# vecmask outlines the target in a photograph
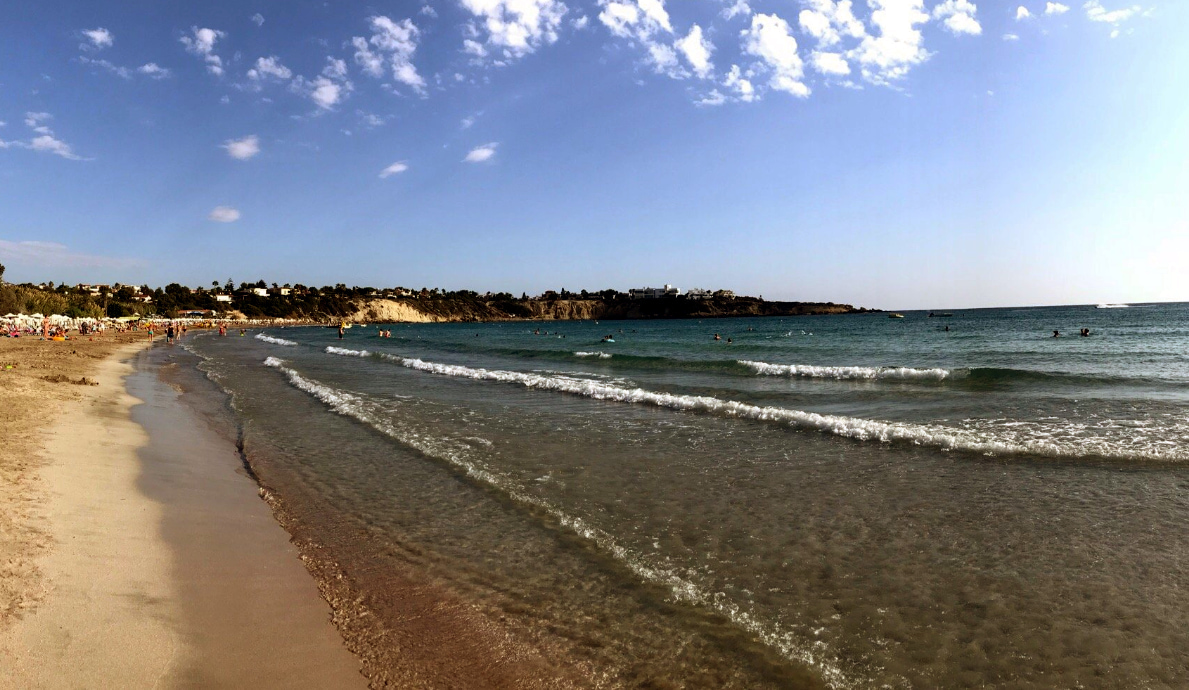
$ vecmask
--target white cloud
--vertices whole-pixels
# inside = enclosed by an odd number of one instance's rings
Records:
[[[1109,11],[1104,8],[1098,0],[1090,0],[1082,6],[1086,11],[1088,18],[1092,21],[1108,23],[1116,25],[1131,18],[1136,15],[1142,12],[1142,8],[1137,5],[1125,8]]]
[[[409,169],[409,167],[405,161],[398,161],[387,167],[379,173],[379,177],[383,179],[393,175],[403,173]]]
[[[329,78],[342,80],[347,78],[347,66],[344,60],[328,56],[327,60],[329,64],[323,69],[323,74]]]
[[[580,31],[586,29],[589,25],[589,17],[585,15],[577,17],[571,21],[571,26],[576,30]]]
[[[857,55],[862,68],[863,77],[871,83],[887,85],[906,76],[910,69],[928,59],[929,55],[923,47],[923,37],[917,25],[929,22],[929,15],[924,12],[922,0],[867,0],[872,9],[870,21],[878,30],[878,34],[865,37],[857,50]]]
[[[334,106],[342,102],[354,88],[353,83],[347,79],[347,69],[345,61],[328,55],[326,65],[320,75],[311,80],[298,75],[290,83],[290,90],[307,96],[320,108],[324,110],[332,110]]]
[[[684,37],[670,38],[674,33],[671,20],[665,8],[663,0],[599,0],[602,10],[598,16],[601,23],[615,36],[639,43],[646,53],[645,63],[651,66],[655,72],[677,79],[687,78],[692,74],[680,64],[679,55],[685,59],[699,77],[708,78],[714,70],[710,58],[715,49],[712,43],[707,39],[701,26],[694,24]]]
[[[238,140],[227,140],[221,147],[227,150],[228,154],[233,158],[239,160],[249,160],[260,153],[259,138],[254,134]]]
[[[50,153],[71,160],[90,160],[77,155],[69,144],[57,138],[53,131],[47,124],[53,117],[47,112],[27,112],[24,121],[36,136],[27,141],[0,141],[0,148],[20,148],[39,152]]]
[[[732,65],[724,82],[724,86],[732,91],[737,99],[743,102],[751,102],[757,100],[757,94],[753,84],[748,76],[745,76],[738,65]]]
[[[485,162],[491,159],[495,156],[498,143],[493,142],[476,147],[465,156],[464,162],[473,163],[480,163]]]
[[[396,22],[385,16],[373,16],[369,20],[373,35],[368,39],[357,37],[352,38],[352,44],[356,51],[354,57],[356,63],[369,75],[378,78],[384,75],[385,63],[390,67],[393,80],[410,87],[419,94],[424,94],[426,90],[426,82],[416,69],[412,62],[420,37],[420,29],[408,19]]]
[[[373,129],[384,125],[386,122],[385,118],[372,113],[361,110],[356,110],[356,115],[358,116],[363,127],[367,129]]]
[[[438,18],[438,13],[430,5],[426,4],[419,9],[419,14],[432,18]]]
[[[114,42],[114,36],[106,29],[101,27],[90,30],[83,30],[81,33],[88,42],[79,47],[86,49],[99,50],[112,46]]]
[[[648,61],[658,74],[664,74],[677,79],[685,78],[688,74],[679,64],[676,50],[665,43],[651,42],[646,45],[648,52]]]
[[[210,73],[220,76],[224,73],[223,61],[214,51],[214,47],[218,40],[225,36],[225,32],[208,28],[201,28],[194,26],[191,30],[192,35],[182,36],[180,40],[189,52],[203,58]]]
[[[28,265],[38,269],[70,267],[127,268],[138,265],[140,261],[133,259],[93,255],[70,251],[66,245],[52,242],[38,241],[13,241],[0,239],[0,259],[18,264]]]
[[[965,34],[980,35],[982,31],[981,26],[975,17],[977,6],[968,0],[943,0],[945,1],[935,6],[933,12],[933,18],[943,20],[943,25],[950,31],[956,35]]]
[[[310,98],[320,107],[324,109],[330,109],[339,102],[344,96],[344,89],[342,85],[331,80],[325,77],[319,76],[312,83],[310,87]]]
[[[263,15],[259,13],[256,13],[249,19],[254,23],[259,27],[261,27],[265,23],[265,19]]]
[[[851,70],[849,64],[845,58],[841,53],[831,52],[815,51],[810,56],[812,64],[815,70],[822,74],[833,76],[844,76],[850,74]]]
[[[1018,6],[1016,13],[1016,20],[1019,21],[1026,19],[1031,18],[1031,13],[1026,7],[1022,6]]]
[[[1018,41],[1020,38],[1017,34],[1007,33],[1002,36],[1003,41]]]
[[[851,0],[809,0],[807,9],[802,10],[798,17],[798,21],[804,31],[814,37],[818,42],[819,47],[830,47],[839,43],[843,36],[860,39],[867,35],[866,29],[854,14]]]
[[[711,92],[695,102],[696,105],[706,107],[719,106],[727,102],[727,97],[715,88]]]
[[[465,39],[463,45],[463,52],[480,59],[487,57],[488,52],[484,45],[472,39]]]
[[[105,59],[92,59],[85,56],[79,56],[78,60],[83,64],[100,68],[124,79],[131,79],[132,73],[128,68],[116,65]]]
[[[51,135],[46,134],[35,137],[28,143],[28,148],[35,151],[51,153],[70,160],[84,160],[74,153],[69,145]]]
[[[1060,15],[1069,11],[1070,7],[1061,3],[1053,2],[1047,2],[1044,14],[1047,15]]]
[[[622,38],[635,38],[647,43],[659,34],[673,32],[670,18],[664,7],[663,0],[599,0],[603,9],[599,16],[599,20],[615,35]]]
[[[461,124],[461,129],[468,129],[472,127],[476,122],[477,116],[469,116],[462,119]]]
[[[51,130],[46,123],[54,117],[46,112],[26,112],[25,120],[25,124],[36,132],[43,134],[50,134]]]
[[[291,70],[282,64],[279,57],[275,56],[271,56],[266,58],[262,57],[257,59],[254,67],[247,72],[247,75],[250,79],[257,80],[265,79],[271,77],[282,80],[289,80],[293,75]]]
[[[471,26],[477,34],[485,33],[488,45],[502,52],[504,59],[518,58],[533,52],[543,45],[548,45],[557,42],[562,21],[569,8],[559,0],[460,0],[463,7],[479,21],[482,31],[476,26]]]
[[[787,22],[776,15],[758,14],[753,16],[750,28],[742,31],[744,53],[760,58],[772,74],[768,84],[771,88],[789,93],[798,97],[808,97],[811,91],[803,82],[803,63],[797,51],[798,45]]]
[[[209,220],[222,223],[229,223],[234,222],[240,219],[241,215],[240,211],[232,207],[226,206],[217,206],[208,215]]]
[[[723,8],[721,15],[726,19],[730,20],[737,16],[749,17],[753,12],[747,0],[726,0],[732,4]]]
[[[137,68],[137,72],[148,76],[153,79],[163,79],[171,76],[171,72],[169,69],[161,67],[155,63],[149,62]]]
[[[696,74],[702,78],[708,78],[713,71],[713,65],[709,59],[715,47],[703,36],[703,31],[699,25],[694,24],[686,37],[677,41],[677,48],[690,64]]]

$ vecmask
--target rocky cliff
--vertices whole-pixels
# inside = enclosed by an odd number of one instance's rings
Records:
[[[406,299],[371,299],[358,301],[352,320],[359,322],[452,322],[530,320],[604,320],[786,316],[825,314],[864,313],[870,310],[843,304],[798,302],[772,302],[751,298],[740,298],[703,300],[671,299],[639,300],[562,299],[550,300],[509,300],[410,298]]]

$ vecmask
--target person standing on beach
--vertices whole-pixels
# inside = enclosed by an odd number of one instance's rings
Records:
[[[168,326],[166,331],[167,341],[168,344],[172,345],[175,337],[175,328],[173,323],[171,322]]]

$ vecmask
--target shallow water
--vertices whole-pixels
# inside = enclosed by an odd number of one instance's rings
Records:
[[[247,455],[350,573],[382,619],[400,597],[385,590],[385,572],[413,568],[461,597],[564,675],[602,686],[828,687],[1182,687],[1189,683],[1189,533],[1183,528],[1189,515],[1189,306],[1158,305],[1106,310],[1084,307],[956,312],[952,318],[874,315],[698,321],[393,325],[391,340],[356,327],[341,342],[330,329],[272,329],[257,337],[198,337],[188,344],[211,379],[227,392]]]

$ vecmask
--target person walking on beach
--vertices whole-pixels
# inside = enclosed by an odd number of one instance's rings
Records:
[[[172,345],[175,337],[175,328],[173,323],[171,322],[168,326],[166,331],[167,341],[168,344]]]

